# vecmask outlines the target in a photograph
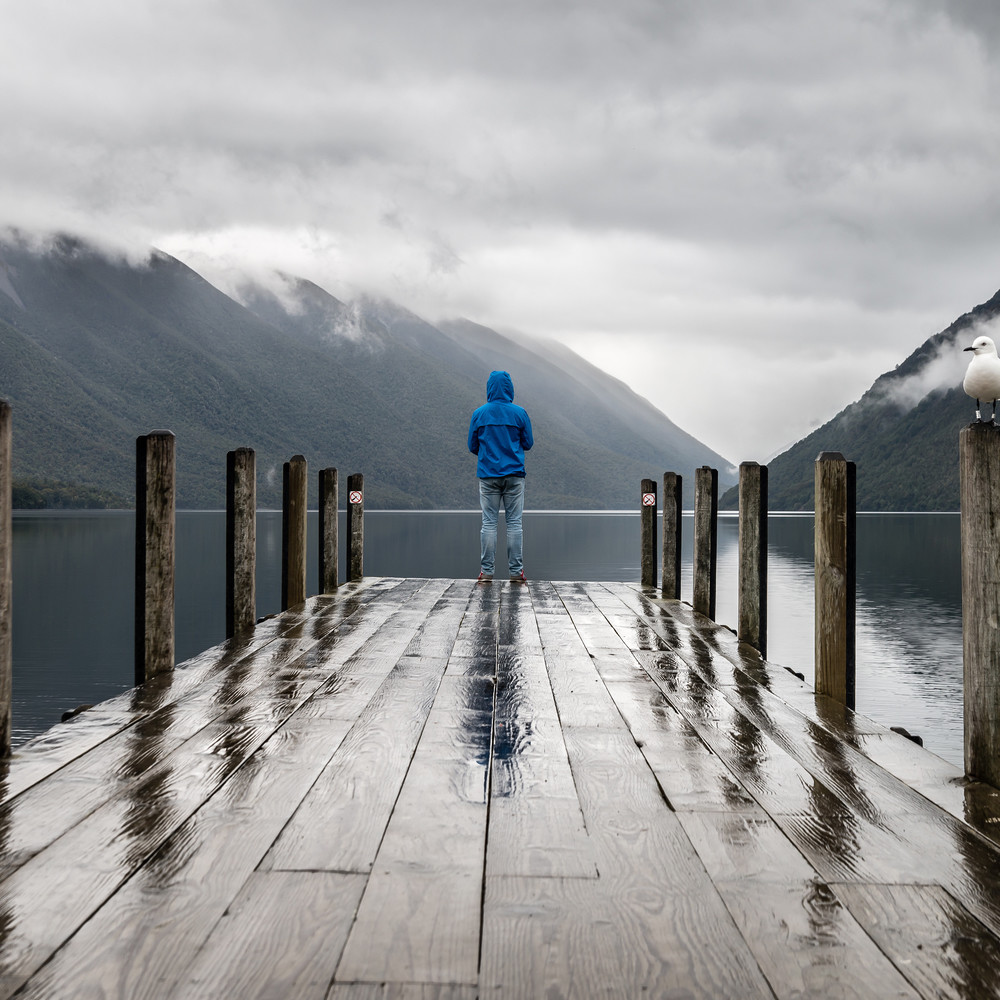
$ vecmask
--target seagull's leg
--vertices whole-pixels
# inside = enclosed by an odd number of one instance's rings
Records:
[[[976,418],[977,422],[982,422],[981,413],[980,401],[977,397],[976,402]]]
[[[996,417],[997,399],[992,400],[992,413],[991,422],[996,423]]]

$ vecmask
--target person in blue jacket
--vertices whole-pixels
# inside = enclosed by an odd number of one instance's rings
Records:
[[[505,371],[492,371],[487,381],[487,403],[473,411],[468,436],[468,450],[478,456],[477,470],[482,513],[480,582],[492,581],[494,573],[498,513],[502,502],[505,514],[508,565],[511,582],[525,582],[522,558],[523,539],[522,524],[525,478],[524,452],[533,446],[531,422],[525,409],[513,403],[514,391],[510,374]]]

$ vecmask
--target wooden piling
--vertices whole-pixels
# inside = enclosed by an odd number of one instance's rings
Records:
[[[0,401],[0,755],[9,756],[11,748],[12,700],[12,453],[12,409],[7,401]]]
[[[694,545],[693,550],[694,573],[692,606],[694,610],[714,620],[716,611],[717,522],[718,518],[718,475],[717,470],[704,466],[695,471]]]
[[[663,502],[661,596],[666,599],[680,599],[681,595],[682,513],[682,477],[674,472],[665,472],[663,479]]]
[[[856,504],[855,465],[838,452],[823,452],[815,462],[815,689],[817,694],[828,696],[853,709],[855,705],[855,540]]]
[[[991,423],[976,423],[963,428],[960,434],[960,477],[964,687],[964,757],[967,777],[1000,787],[1000,428]]]
[[[766,658],[767,608],[767,557],[768,491],[767,468],[754,462],[741,463],[739,477],[739,546],[738,623],[738,639],[756,648]]]
[[[256,621],[255,581],[256,569],[256,489],[255,452],[249,448],[241,448],[227,453],[226,577],[226,638],[251,631]]]
[[[307,533],[307,462],[303,455],[297,455],[283,465],[282,570],[281,607],[284,611],[306,601],[307,580],[307,559],[306,555]]]
[[[641,586],[655,588],[657,583],[657,547],[656,530],[657,508],[657,483],[651,479],[642,479],[641,484],[641,506],[640,510],[641,528]]]
[[[135,638],[135,683],[141,684],[159,673],[173,669],[175,654],[174,606],[175,588],[175,437],[171,431],[161,430],[137,438],[136,449]]]
[[[347,558],[346,577],[348,582],[359,582],[363,577],[364,519],[364,478],[362,474],[350,474],[347,481],[348,496],[347,511]]]
[[[319,477],[319,592],[326,594],[333,593],[339,587],[338,572],[338,470],[334,468],[320,470]]]

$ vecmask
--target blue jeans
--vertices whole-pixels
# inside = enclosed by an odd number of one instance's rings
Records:
[[[481,571],[489,576],[494,574],[498,514],[502,502],[504,507],[507,543],[507,555],[510,576],[519,576],[522,572],[522,519],[525,479],[516,475],[497,478],[484,478],[479,480],[482,515],[481,542]]]

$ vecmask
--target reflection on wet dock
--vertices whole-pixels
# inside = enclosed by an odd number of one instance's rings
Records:
[[[26,997],[161,997],[470,998],[603,997],[1000,997],[1000,792],[965,781],[957,768],[825,698],[688,608],[626,584],[532,583],[526,586],[383,578],[352,584],[260,624],[249,639],[220,646],[128,694],[96,707],[25,746],[7,763],[0,817],[0,995]]]

